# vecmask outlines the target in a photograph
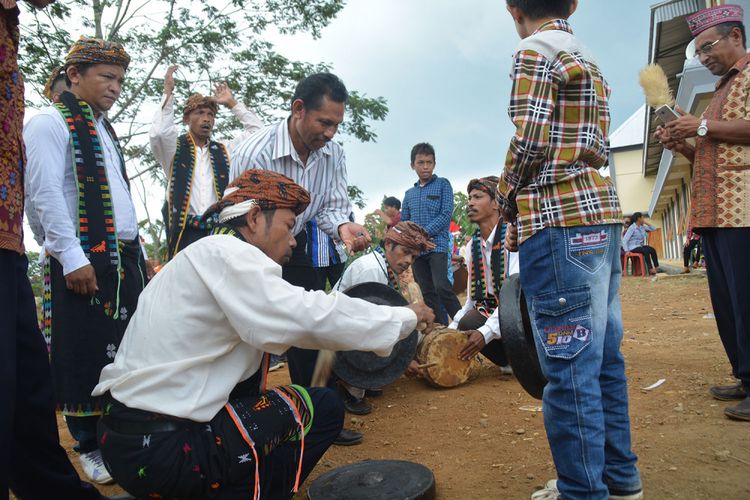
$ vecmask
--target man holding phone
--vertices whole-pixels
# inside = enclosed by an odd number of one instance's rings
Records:
[[[713,74],[720,77],[711,101],[701,117],[690,115],[679,109],[680,117],[657,129],[656,136],[666,148],[683,155],[692,163],[693,171],[690,225],[702,238],[711,297],[720,336],[738,383],[733,385],[711,387],[710,392],[715,399],[739,402],[725,409],[725,414],[731,418],[750,421],[750,310],[746,307],[750,300],[750,265],[745,254],[750,244],[750,205],[747,201],[750,182],[750,109],[746,105],[750,92],[750,57],[747,53],[743,9],[736,5],[723,5],[700,11],[686,19],[695,41],[695,56]],[[696,138],[694,147],[685,141],[689,138]]]

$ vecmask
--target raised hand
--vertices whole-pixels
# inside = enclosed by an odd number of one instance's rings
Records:
[[[233,95],[226,82],[220,82],[215,87],[214,94],[214,98],[218,104],[225,106],[230,109],[234,107],[237,103],[233,96]]]
[[[174,74],[179,67],[178,65],[171,65],[167,70],[164,79],[164,92],[166,96],[171,96],[175,88],[176,84],[174,78]]]

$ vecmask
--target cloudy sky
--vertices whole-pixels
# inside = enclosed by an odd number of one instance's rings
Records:
[[[463,190],[471,177],[500,174],[512,128],[506,112],[510,85],[509,75],[513,50],[519,40],[503,0],[350,0],[341,13],[323,32],[317,41],[306,35],[293,36],[269,35],[281,53],[292,59],[329,63],[351,89],[387,99],[390,111],[385,121],[376,123],[378,142],[363,144],[349,138],[344,138],[350,182],[364,190],[368,205],[365,211],[357,211],[358,220],[378,206],[384,194],[400,197],[417,180],[409,166],[410,148],[418,142],[428,141],[436,148],[437,164],[436,173],[449,179],[457,190]],[[647,60],[650,6],[658,0],[580,0],[578,10],[571,19],[575,32],[593,51],[613,90],[611,101],[613,131],[644,102],[636,75]],[[149,207],[158,212],[163,200],[161,189],[149,191]],[[27,228],[27,247],[37,249]],[[140,219],[146,216],[135,194]]]
[[[384,194],[400,197],[417,180],[409,167],[409,151],[416,142],[428,141],[436,148],[437,164],[436,173],[451,180],[455,189],[463,190],[471,177],[499,174],[512,129],[506,110],[510,86],[509,76],[511,56],[519,38],[503,0],[351,0],[318,41],[306,36],[275,38],[278,47],[287,56],[312,62],[329,62],[348,87],[373,95],[385,96],[390,110],[387,120],[376,125],[378,142],[365,144],[346,138],[345,145],[350,182],[360,186],[366,193],[369,211],[377,207]],[[647,61],[650,6],[655,0],[580,0],[579,7],[571,20],[575,32],[594,53],[613,89],[611,104],[614,128],[625,121],[643,102],[636,74]]]

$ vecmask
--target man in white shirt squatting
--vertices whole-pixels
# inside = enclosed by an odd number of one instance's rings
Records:
[[[433,250],[435,247],[426,231],[416,223],[410,222],[399,222],[385,233],[382,246],[376,247],[373,251],[362,256],[354,261],[345,271],[338,283],[334,286],[334,290],[344,291],[358,284],[369,282],[375,282],[387,285],[403,295],[399,282],[399,275],[407,270],[422,252]],[[342,396],[346,410],[354,414],[363,415],[371,413],[372,407],[365,397],[365,390],[341,382],[342,390]]]
[[[264,170],[247,170],[229,185],[222,200],[206,212],[206,218],[218,213],[219,223],[210,235],[189,246],[168,263],[145,290],[113,364],[106,367],[94,392],[108,402],[99,430],[99,439],[105,463],[120,485],[138,498],[290,498],[343,428],[343,408],[333,390],[295,385],[265,389],[269,353],[280,354],[293,345],[309,349],[364,350],[387,356],[395,343],[409,335],[421,320],[431,326],[434,316],[424,303],[401,307],[378,306],[336,292],[306,291],[283,280],[281,266],[290,258],[294,244],[295,216],[306,209],[310,201],[309,193],[284,175]]]
[[[501,218],[496,198],[498,178],[493,176],[470,180],[467,191],[469,197],[468,210],[469,219],[479,227],[472,236],[467,262],[468,277],[467,284],[466,302],[449,326],[466,332],[467,344],[459,354],[460,359],[469,359],[480,352],[496,365],[500,366],[504,373],[512,373],[502,344],[499,317],[499,293],[504,277],[518,273],[518,261],[517,252],[506,252],[503,247],[505,236],[505,225]]]
[[[168,181],[164,218],[167,232],[168,258],[172,258],[180,250],[209,233],[214,221],[208,220],[202,221],[201,217],[207,208],[220,199],[229,181],[230,152],[232,148],[263,126],[257,115],[235,100],[226,83],[216,84],[214,97],[207,97],[197,93],[190,95],[183,109],[182,120],[189,130],[178,137],[178,131],[174,121],[174,109],[173,92],[175,88],[174,72],[179,68],[174,64],[168,68],[164,81],[164,93],[160,109],[156,112],[149,136],[152,152],[164,171]],[[218,110],[218,104],[227,107],[243,126],[243,132],[227,145],[210,140]]]

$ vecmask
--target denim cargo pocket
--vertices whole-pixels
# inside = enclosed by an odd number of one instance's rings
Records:
[[[586,227],[581,226],[568,228],[564,228],[563,235],[565,239],[565,256],[566,260],[585,272],[589,274],[593,274],[609,261],[609,253],[611,245],[611,240],[613,232],[612,226],[603,226]]]
[[[582,286],[545,294],[534,297],[532,302],[535,327],[535,332],[548,357],[563,359],[572,359],[587,346],[592,342],[592,326],[590,290],[588,286]]]

